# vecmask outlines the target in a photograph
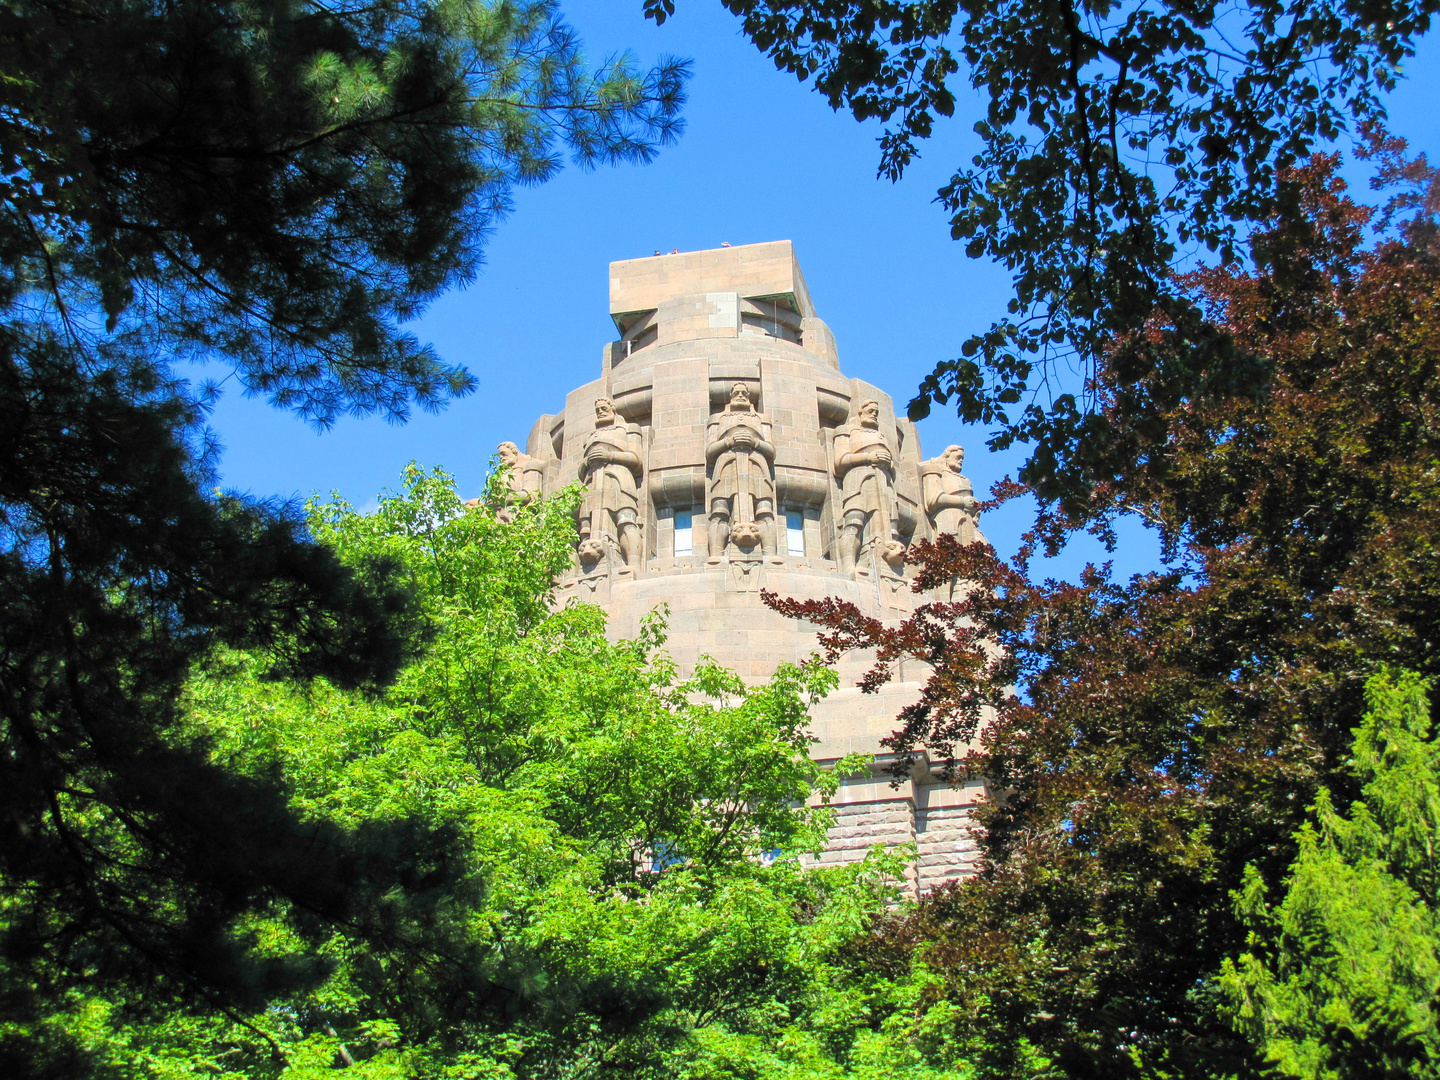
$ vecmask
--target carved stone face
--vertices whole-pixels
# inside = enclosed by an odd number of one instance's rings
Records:
[[[746,521],[734,524],[730,531],[730,538],[740,549],[749,551],[761,542],[761,536],[759,526],[754,522]]]
[[[509,441],[500,443],[496,451],[502,463],[512,467],[518,462],[520,455],[517,444]]]
[[[731,409],[735,411],[748,411],[753,407],[746,386],[738,382],[732,385],[730,400]]]
[[[596,400],[595,405],[595,413],[597,422],[607,422],[612,421],[615,417],[615,410],[612,401],[607,397],[601,397]]]
[[[898,572],[904,564],[906,553],[905,545],[899,541],[892,539],[885,544],[881,551],[881,557],[892,569]]]
[[[604,556],[604,547],[597,539],[587,537],[580,542],[577,548],[577,555],[582,566],[588,570],[594,567]]]
[[[859,410],[859,420],[863,426],[872,428],[878,427],[879,419],[879,403],[872,400],[863,403]]]
[[[964,449],[957,445],[950,445],[942,454],[943,460],[951,471],[958,474],[962,470],[964,458]]]

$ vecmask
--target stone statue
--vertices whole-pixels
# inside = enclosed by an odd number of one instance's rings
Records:
[[[772,473],[775,449],[765,436],[763,419],[754,408],[744,383],[734,383],[726,408],[711,423],[706,458],[710,476],[708,546],[710,557],[720,556],[730,540],[746,552],[759,545],[765,554],[776,554],[775,491]]]
[[[939,457],[922,462],[920,471],[925,511],[937,534],[950,533],[963,545],[971,543],[978,537],[977,503],[970,480],[963,475],[964,449],[957,445],[950,445]]]
[[[540,497],[542,488],[542,467],[535,459],[521,452],[515,443],[506,441],[499,444],[497,452],[502,464],[507,467],[506,486],[502,504],[496,512],[496,517],[505,522],[513,521],[516,511],[534,502]]]
[[[577,547],[577,556],[584,573],[591,573],[604,557],[605,553],[604,547],[598,540],[588,537],[581,540]]]
[[[872,399],[862,403],[856,416],[836,434],[834,442],[834,471],[842,489],[842,523],[837,545],[841,573],[853,574],[863,538],[875,543],[882,558],[893,567],[903,562],[904,547],[895,532],[894,482],[894,454],[879,427],[879,404]]]
[[[579,532],[582,540],[611,537],[618,546],[623,562],[631,568],[638,567],[643,555],[638,513],[639,488],[643,467],[640,451],[642,446],[639,429],[619,418],[610,399],[602,396],[595,401],[595,428],[585,446],[581,475],[588,488],[580,513]]]

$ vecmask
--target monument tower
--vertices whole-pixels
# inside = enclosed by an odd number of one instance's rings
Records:
[[[561,594],[600,604],[616,636],[634,636],[642,616],[664,602],[670,609],[668,648],[684,674],[706,653],[747,679],[766,679],[780,662],[800,662],[817,648],[814,631],[763,606],[761,588],[789,598],[844,598],[875,618],[896,622],[929,597],[913,594],[904,555],[910,542],[946,530],[967,539],[977,535],[974,500],[958,446],[927,462],[913,424],[897,415],[888,393],[841,373],[833,334],[817,316],[789,240],[613,262],[610,266],[610,310],[619,338],[604,347],[599,377],[569,393],[562,410],[536,420],[524,449],[503,443],[500,454],[511,466],[511,503],[523,503],[579,481],[584,484],[575,567],[559,584]],[[921,760],[897,788],[879,741],[893,729],[900,709],[915,699],[924,673],[907,661],[879,693],[862,695],[856,686],[871,657],[855,654],[840,664],[841,688],[812,710],[815,759],[827,764],[857,750],[878,756],[874,774],[843,783],[826,861],[860,857],[874,843],[915,843],[917,890],[966,873],[973,855],[965,830],[981,786],[950,787]]]

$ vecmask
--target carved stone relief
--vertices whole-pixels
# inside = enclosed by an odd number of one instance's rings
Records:
[[[903,562],[905,548],[898,535],[894,488],[894,452],[880,427],[878,402],[872,400],[862,403],[855,418],[837,432],[834,439],[834,471],[841,490],[841,530],[836,546],[840,572],[853,575],[862,547],[878,548],[877,553],[888,565],[898,559]]]
[[[718,560],[730,544],[746,554],[758,548],[769,556],[776,553],[775,488],[773,473],[775,449],[768,438],[767,425],[754,406],[744,383],[734,383],[727,406],[709,424],[706,456],[709,484],[707,545],[710,558]]]
[[[513,521],[517,511],[542,497],[544,464],[537,459],[521,452],[515,443],[506,440],[497,446],[497,453],[502,465],[507,468],[506,485],[498,506],[491,504],[496,518],[507,523]],[[479,498],[464,501],[467,509],[480,509],[486,505],[487,500]]]
[[[733,591],[743,593],[755,593],[760,591],[763,586],[762,560],[757,557],[745,557],[733,557],[728,561],[731,584]]]
[[[542,490],[543,466],[538,461],[520,451],[515,443],[508,441],[499,444],[497,452],[502,464],[508,468],[503,504],[497,510],[497,517],[506,522],[513,521],[516,511],[540,499]]]
[[[923,462],[920,470],[925,511],[936,534],[950,533],[962,544],[969,544],[978,537],[976,501],[970,480],[962,474],[964,451],[959,445],[951,445],[938,457]]]
[[[587,488],[579,519],[580,540],[615,543],[623,564],[633,569],[639,565],[644,553],[639,516],[639,494],[643,470],[642,451],[643,441],[638,427],[624,422],[617,414],[610,399],[602,396],[595,401],[595,427],[585,445],[581,474]]]
[[[601,541],[593,537],[586,537],[580,541],[577,547],[577,557],[583,573],[592,573],[605,557],[605,547]]]

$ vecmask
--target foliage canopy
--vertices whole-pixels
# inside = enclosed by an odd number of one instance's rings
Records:
[[[1290,1076],[1332,1078],[1385,1075],[1440,1076],[1440,1041],[1435,1004],[1440,988],[1440,928],[1437,923],[1436,837],[1440,827],[1440,754],[1432,737],[1428,684],[1415,676],[1375,675],[1367,685],[1368,710],[1356,734],[1352,766],[1363,784],[1363,795],[1342,815],[1322,788],[1298,839],[1299,850],[1278,903],[1270,907],[1261,875],[1250,870],[1237,897],[1238,912],[1250,931],[1245,953],[1224,963],[1219,981],[1235,1023]]]
[[[88,366],[167,365],[176,358],[217,353],[232,365],[243,387],[322,424],[346,410],[404,418],[412,401],[431,409],[474,383],[397,326],[442,289],[475,274],[484,238],[507,208],[512,185],[542,181],[557,170],[563,146],[582,164],[646,159],[678,133],[685,64],[670,60],[645,74],[624,57],[592,70],[552,2],[486,3],[480,0],[352,5],[271,0],[260,5],[200,0],[159,7],[145,3],[26,0],[6,6],[0,37],[4,209],[0,214],[0,289],[11,353],[55,349]]]
[[[280,897],[232,924],[261,964],[312,963],[308,981],[257,986],[249,1012],[228,1014],[160,985],[116,988],[102,999],[79,983],[40,1002],[28,1027],[4,1029],[10,1045],[65,1047],[97,1076],[307,1077],[340,1065],[362,1077],[786,1076],[799,1080],[848,1077],[960,1080],[959,1049],[940,1027],[917,1025],[913,1008],[928,980],[905,971],[878,979],[850,956],[847,945],[900,894],[901,859],[878,852],[852,866],[803,869],[799,857],[821,844],[831,815],[821,801],[837,780],[809,760],[805,705],[835,683],[826,667],[782,668],[768,684],[750,687],[710,664],[681,681],[663,651],[663,623],[653,619],[636,641],[610,641],[595,607],[550,608],[550,581],[572,556],[573,500],[549,499],[502,523],[485,510],[465,512],[447,476],[410,471],[404,492],[385,497],[372,515],[335,502],[312,505],[313,529],[349,564],[384,555],[410,580],[436,630],[428,646],[381,696],[344,689],[321,677],[302,687],[268,678],[263,654],[219,652],[188,685],[186,726],[235,777],[272,776],[289,791],[291,813],[319,828],[448,838],[426,861],[412,852],[411,873],[346,919]],[[101,814],[86,821],[86,843],[124,846],[124,834]],[[30,957],[20,973],[41,981],[54,972],[48,957]]]
[[[426,620],[399,562],[381,551],[347,563],[314,539],[295,509],[211,491],[215,442],[203,423],[215,386],[190,387],[179,366],[194,359],[227,363],[243,388],[322,425],[347,410],[403,420],[412,404],[434,409],[473,384],[400,327],[443,287],[470,278],[513,185],[545,180],[567,148],[581,164],[646,158],[677,133],[685,65],[670,60],[645,73],[624,57],[592,69],[552,3],[388,2],[369,4],[16,0],[0,9],[0,614],[0,875],[6,927],[0,946],[0,990],[18,1024],[71,993],[181,995],[244,1011],[286,986],[313,985],[325,967],[298,948],[268,959],[241,924],[276,903],[377,935],[402,884],[445,880],[457,833],[403,820],[339,824],[298,813],[281,770],[231,771],[208,734],[187,728],[177,698],[194,665],[222,646],[255,651],[264,672],[375,692],[393,679],[426,639]],[[21,1041],[0,1071],[62,1069],[75,1045]]]
[[[939,363],[909,406],[912,420],[954,397],[962,419],[996,425],[990,445],[1000,449],[1019,439],[1035,446],[1020,477],[1044,497],[1078,508],[1095,484],[1129,477],[1137,464],[1161,457],[1175,406],[1256,394],[1275,370],[1264,356],[1236,341],[1171,275],[1176,262],[1211,252],[1227,264],[1246,254],[1251,235],[1279,212],[1298,221],[1297,188],[1286,173],[1322,145],[1384,118],[1383,99],[1434,17],[1435,3],[1247,0],[1235,4],[1072,0],[725,0],[753,42],[782,69],[813,83],[834,108],[883,122],[880,173],[897,179],[942,118],[967,110],[970,89],[978,94],[980,151],[939,190],[938,199],[951,214],[951,233],[973,258],[991,258],[1011,272],[1015,292],[1006,315],[964,343],[960,357]],[[1159,309],[1171,344],[1162,354],[1115,348]],[[1118,438],[1105,395],[1112,395],[1132,426]],[[646,13],[661,22],[674,8],[672,0],[646,0]],[[1277,268],[1264,248],[1249,249],[1263,273]]]
[[[1393,142],[1381,148],[1383,170],[1402,185],[1400,235],[1366,244],[1374,212],[1349,200],[1331,158],[1315,158],[1286,178],[1297,186],[1304,221],[1278,220],[1255,240],[1270,250],[1270,272],[1229,265],[1180,280],[1216,325],[1275,369],[1269,395],[1177,404],[1166,416],[1168,469],[1097,490],[1097,501],[1141,513],[1163,529],[1175,568],[1116,581],[1109,566],[1089,568],[1078,583],[1031,581],[1025,559],[1003,564],[986,545],[919,545],[917,588],[956,586],[955,602],[926,604],[901,626],[888,628],[837,602],[777,603],[781,610],[821,623],[829,649],[876,648],[878,683],[901,656],[934,666],[920,700],[903,714],[890,744],[904,755],[925,748],[1008,793],[982,811],[984,868],[977,880],[936,895],[880,932],[875,964],[920,957],[947,981],[944,996],[987,1052],[984,1067],[1005,1076],[1048,1067],[1072,1076],[1239,1075],[1261,1067],[1255,1044],[1237,1034],[1221,1004],[1220,965],[1243,952],[1249,931],[1229,898],[1255,882],[1276,891],[1295,859],[1306,807],[1325,792],[1341,808],[1361,793],[1343,766],[1365,709],[1365,680],[1396,664],[1433,679],[1440,581],[1433,525],[1437,491],[1440,322],[1433,172]],[[1132,343],[1163,358],[1176,340],[1158,315]],[[1106,396],[1106,422],[1121,432],[1139,423],[1118,394]],[[1033,542],[1062,538],[1075,522],[1061,512],[1043,516]]]

